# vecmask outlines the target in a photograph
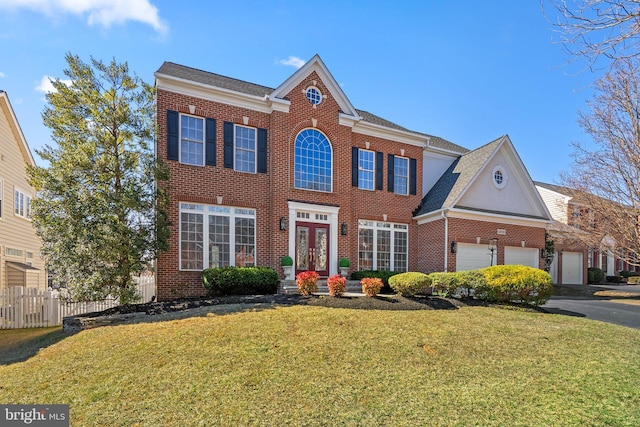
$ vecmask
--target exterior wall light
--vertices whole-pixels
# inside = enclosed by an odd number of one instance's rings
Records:
[[[287,229],[287,220],[285,217],[281,217],[279,223],[279,229],[284,231],[285,230]]]

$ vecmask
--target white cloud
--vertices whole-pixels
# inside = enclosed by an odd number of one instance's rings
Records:
[[[137,21],[150,25],[159,33],[166,33],[168,29],[168,24],[158,16],[158,9],[147,0],[0,0],[0,8],[8,9],[26,8],[52,16],[52,15],[69,13],[80,16],[88,15],[87,19],[88,25],[101,25],[108,28],[113,24],[123,24],[127,21]]]
[[[35,91],[36,90],[43,93],[57,92],[55,88],[51,82],[51,80],[56,80],[51,77],[46,75],[42,77],[42,78],[39,85],[35,87]],[[72,80],[60,80],[60,81],[68,86],[70,86],[72,82],[70,81]]]
[[[0,78],[4,78],[6,75],[2,72],[0,72]]]
[[[290,56],[285,60],[280,60],[276,62],[279,64],[289,66],[294,66],[292,67],[298,68],[302,67],[306,62],[300,58],[295,56]]]

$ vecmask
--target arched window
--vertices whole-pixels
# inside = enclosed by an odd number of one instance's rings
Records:
[[[332,192],[332,150],[330,142],[325,135],[315,129],[305,129],[298,134],[295,141],[294,150],[294,162],[295,180],[294,184],[295,188],[328,192]]]

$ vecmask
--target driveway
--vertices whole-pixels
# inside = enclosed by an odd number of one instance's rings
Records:
[[[554,294],[548,302],[541,307],[551,313],[583,317],[629,327],[640,329],[640,285],[561,285],[554,287]]]

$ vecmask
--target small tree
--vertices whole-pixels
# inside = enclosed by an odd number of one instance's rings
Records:
[[[48,146],[37,152],[49,166],[29,168],[30,182],[38,191],[32,205],[32,220],[43,243],[42,251],[49,269],[55,272],[54,282],[67,286],[73,298],[79,300],[98,300],[110,295],[117,296],[122,304],[134,301],[135,297],[132,275],[147,268],[158,252],[167,246],[168,224],[165,212],[166,198],[156,185],[156,180],[167,179],[167,170],[155,160],[152,144],[155,132],[154,107],[154,88],[129,73],[128,65],[111,61],[108,65],[92,58],[90,64],[84,63],[77,56],[66,54],[68,68],[64,73],[71,81],[69,86],[58,80],[51,81],[56,91],[46,94],[48,104],[42,114],[45,125],[51,129],[56,146]]]
[[[554,241],[550,236],[548,232],[545,232],[545,246],[542,255],[542,257],[545,263],[544,269],[548,274],[551,269],[551,265],[554,259],[555,253],[555,245]]]

